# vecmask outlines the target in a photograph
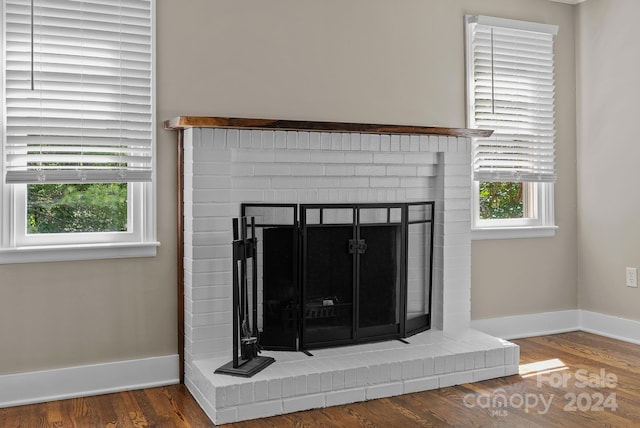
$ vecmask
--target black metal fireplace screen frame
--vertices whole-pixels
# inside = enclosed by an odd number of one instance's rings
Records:
[[[263,324],[260,333],[260,342],[263,349],[284,350],[302,350],[383,340],[400,339],[430,329],[433,276],[434,236],[434,201],[397,203],[343,203],[309,204],[245,203],[241,204],[241,217],[256,217],[255,226],[263,240],[261,249],[262,265],[261,271]],[[338,311],[338,297],[324,296],[310,308],[308,299],[310,295],[307,273],[307,245],[309,241],[309,231],[315,228],[325,228],[318,232],[323,233],[330,228],[353,228],[352,238],[349,242],[349,253],[353,255],[353,309],[347,316],[353,319],[347,330],[333,336],[330,328],[324,333],[320,334],[310,329],[311,311]],[[367,243],[361,237],[362,227],[369,228],[383,227],[397,231],[397,244],[399,292],[394,297],[397,301],[397,324],[359,328],[359,299],[360,255],[366,252]],[[420,228],[426,239],[424,255],[424,290],[420,290],[424,299],[423,313],[409,315],[408,286],[410,228]],[[351,222],[347,219],[336,219],[332,213],[349,211],[353,213]],[[366,210],[377,213],[374,217],[362,222],[361,215]],[[270,254],[264,254],[265,246],[274,246],[273,242],[278,242]],[[281,285],[275,296],[270,284],[275,282]],[[278,316],[272,321],[269,315],[277,312]],[[268,328],[277,321],[276,329]],[[281,264],[278,269],[269,264]],[[274,279],[274,270],[279,271]]]

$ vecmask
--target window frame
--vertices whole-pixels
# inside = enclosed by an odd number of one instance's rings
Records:
[[[474,180],[472,184],[472,215],[471,236],[473,240],[530,238],[553,237],[558,228],[555,224],[554,201],[554,183],[531,183],[534,189],[525,196],[532,199],[532,214],[529,218],[517,219],[480,219],[480,214],[479,206],[480,202],[479,189],[480,182]]]
[[[531,188],[524,190],[525,198],[529,199],[530,216],[519,219],[480,219],[480,181],[472,180],[472,188],[471,211],[472,215],[471,228],[471,240],[502,239],[531,238],[551,237],[555,236],[558,227],[555,223],[555,202],[554,198],[555,182],[532,182]],[[474,119],[474,74],[471,23],[472,16],[467,15],[464,19],[465,39],[465,65],[467,124],[468,128],[475,128]],[[506,23],[512,23],[515,30],[519,28],[524,30],[533,28],[539,24],[497,18],[489,18]],[[473,165],[470,166],[473,175]]]
[[[157,240],[156,187],[156,156],[157,134],[156,107],[156,0],[150,0],[152,21],[151,56],[151,82],[152,175],[151,182],[128,182],[128,232],[102,232],[55,234],[26,234],[26,184],[6,184],[4,179],[6,170],[4,162],[6,103],[3,103],[0,119],[0,169],[2,176],[0,187],[0,201],[3,205],[0,209],[0,264],[87,260],[139,257],[155,257],[160,244]],[[4,97],[5,91],[5,66],[2,58],[0,89]],[[4,18],[2,22],[2,31],[0,37],[3,58],[5,54],[4,41],[5,27]],[[0,16],[4,17],[4,1],[0,0]]]

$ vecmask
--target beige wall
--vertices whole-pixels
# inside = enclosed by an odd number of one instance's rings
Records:
[[[557,45],[557,111],[559,180],[556,194],[558,235],[552,239],[473,242],[472,315],[475,319],[573,308],[577,305],[575,129],[574,7],[544,0],[358,0],[182,0],[158,0],[158,122],[177,115],[212,115],[448,126],[465,127],[464,86],[463,15],[467,13],[492,15],[561,25]],[[2,348],[0,374],[177,353],[175,318],[175,134],[158,130],[159,174],[158,210],[160,247],[158,258],[107,261],[0,266],[0,341]]]
[[[637,19],[640,14],[640,3],[636,0],[591,0],[579,6],[577,17],[579,79],[578,126],[580,141],[578,149],[579,178],[578,195],[578,226],[580,269],[580,308],[614,316],[640,321],[640,289],[625,287],[625,267],[640,267],[640,166],[640,143],[637,131],[640,114],[640,85],[637,80],[640,66],[640,53],[637,34]]]

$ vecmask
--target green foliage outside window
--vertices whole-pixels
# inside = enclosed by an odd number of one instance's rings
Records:
[[[127,183],[93,183],[91,184],[36,184],[28,185],[27,217],[27,232],[31,234],[48,233],[107,232],[121,232],[127,230]]]
[[[523,195],[523,188],[522,183],[512,182],[480,182],[480,219],[499,219],[520,218],[524,218]]]

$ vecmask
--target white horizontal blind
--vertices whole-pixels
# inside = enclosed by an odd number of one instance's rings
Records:
[[[5,61],[6,123],[5,169],[7,183],[70,182],[119,182],[150,181],[152,174],[153,133],[152,94],[152,9],[150,0],[33,0],[33,26],[31,0],[5,0],[6,49]]]
[[[480,181],[545,182],[555,182],[554,70],[553,39],[558,27],[547,25],[483,17],[467,17],[468,45],[468,69],[472,79],[470,86],[471,98],[470,115],[471,127],[495,130],[490,138],[476,139],[474,146],[473,159],[474,179]]]

